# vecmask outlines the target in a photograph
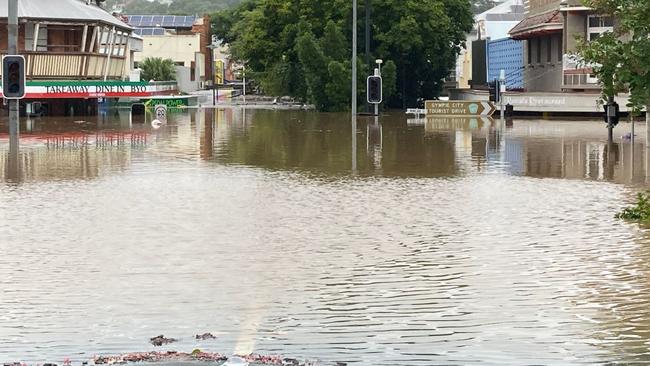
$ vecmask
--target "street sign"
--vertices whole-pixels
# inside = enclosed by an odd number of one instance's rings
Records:
[[[167,118],[167,106],[162,104],[155,106],[155,113],[156,119],[162,122],[165,122]]]
[[[497,110],[493,103],[485,101],[440,101],[434,100],[434,101],[425,101],[425,108],[428,116],[442,115],[453,116],[451,115],[472,116],[490,116]]]

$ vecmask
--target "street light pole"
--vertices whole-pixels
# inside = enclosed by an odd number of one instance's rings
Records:
[[[357,166],[357,159],[356,155],[357,151],[357,138],[356,134],[357,126],[357,53],[357,0],[353,0],[353,6],[352,13],[353,11],[352,36],[352,58],[351,62],[352,66],[352,86],[351,90],[352,104],[352,134],[352,169],[353,173],[356,172]]]

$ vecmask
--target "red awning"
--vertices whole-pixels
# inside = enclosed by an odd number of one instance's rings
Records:
[[[559,10],[554,10],[546,13],[526,18],[509,31],[509,33],[512,39],[527,39],[541,36],[546,34],[563,32],[563,18]]]

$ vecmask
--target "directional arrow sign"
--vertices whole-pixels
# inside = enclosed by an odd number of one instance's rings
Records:
[[[464,100],[460,101],[425,101],[425,108],[428,116],[445,115],[486,116],[491,116],[496,111],[496,107],[491,102],[483,101],[467,101]]]

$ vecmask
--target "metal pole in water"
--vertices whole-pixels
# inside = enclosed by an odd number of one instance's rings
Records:
[[[353,0],[353,20],[352,29],[353,33],[352,38],[352,57],[351,61],[352,69],[352,89],[351,93],[352,101],[352,106],[351,110],[353,119],[356,118],[357,112],[357,47],[357,0]]]
[[[352,10],[353,14],[352,29],[353,34],[352,37],[352,57],[351,61],[352,69],[351,107],[352,121],[352,168],[353,174],[357,169],[357,138],[356,134],[357,126],[357,119],[356,121],[357,113],[357,0],[353,0]]]

